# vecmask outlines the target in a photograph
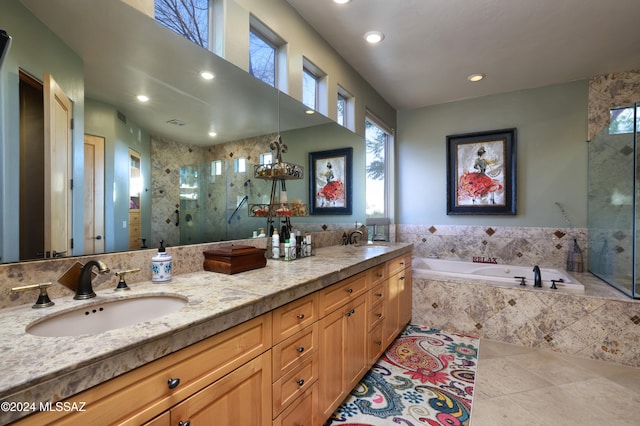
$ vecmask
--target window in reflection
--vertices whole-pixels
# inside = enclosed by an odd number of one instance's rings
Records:
[[[163,25],[193,42],[205,48],[209,47],[209,0],[155,0],[155,19]]]
[[[240,157],[234,160],[234,171],[237,173],[242,173],[246,172],[246,160],[244,157]]]
[[[337,123],[349,129],[353,130],[352,115],[353,117],[353,96],[349,92],[339,85],[338,84],[337,107]]]
[[[260,164],[272,164],[273,162],[273,153],[269,152],[270,153],[266,153],[260,154]]]

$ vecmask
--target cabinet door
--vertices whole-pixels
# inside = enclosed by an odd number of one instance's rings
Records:
[[[188,422],[192,425],[214,425],[219,426],[230,425],[270,425],[272,420],[271,411],[271,352],[268,351],[217,381],[171,409],[171,424],[176,425]]]
[[[327,316],[322,319],[319,324],[319,381],[318,392],[319,412],[322,419],[327,419],[346,396],[344,384],[345,370],[344,355],[346,350],[344,337],[345,333],[344,309],[340,309]]]
[[[399,300],[399,319],[401,328],[411,321],[412,315],[411,316],[412,308],[412,272],[411,268],[406,268],[403,272],[400,279]]]
[[[399,274],[394,274],[387,280],[385,288],[384,311],[385,317],[383,321],[383,346],[388,346],[395,338],[399,330],[399,289],[400,283],[399,278]]]
[[[319,411],[323,419],[328,418],[367,371],[367,347],[368,343],[367,330],[366,293],[322,319],[320,323],[319,366]]]
[[[345,390],[347,394],[353,389],[368,370],[368,362],[367,353],[368,349],[366,295],[363,295],[347,306],[349,308],[345,314],[345,320],[346,324],[344,328],[346,332],[344,336],[346,352],[346,373]]]

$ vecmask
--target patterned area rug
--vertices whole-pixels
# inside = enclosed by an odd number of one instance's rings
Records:
[[[327,425],[359,426],[400,424],[408,426],[424,425],[437,426],[469,425],[476,369],[479,340],[473,337],[447,333],[431,328],[409,325],[387,350],[332,416]]]

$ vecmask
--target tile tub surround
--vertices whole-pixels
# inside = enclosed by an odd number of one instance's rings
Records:
[[[471,261],[475,257],[496,258],[498,263],[514,265],[539,265],[544,267],[565,269],[568,252],[573,249],[573,240],[576,239],[582,251],[586,271],[586,264],[588,251],[587,242],[587,230],[583,228],[512,227],[493,226],[433,225],[396,225],[396,241],[414,243],[414,254],[419,257],[435,256],[441,259]]]
[[[588,273],[574,274],[585,286],[585,294],[562,293],[544,289],[529,289],[493,287],[484,284],[450,280],[432,280],[413,276],[413,299],[412,322],[446,330],[512,344],[564,353],[580,357],[607,361],[640,368],[640,301],[630,299]]]
[[[393,244],[385,247],[331,247],[316,249],[316,256],[290,262],[270,260],[264,268],[233,275],[219,274],[201,271],[176,275],[170,283],[154,284],[148,281],[131,285],[131,291],[124,294],[103,289],[97,291],[98,298],[78,302],[70,297],[59,299],[54,307],[35,311],[27,305],[0,310],[0,365],[12,373],[0,376],[0,400],[17,402],[32,401],[37,403],[65,398],[163,356],[176,351],[336,282],[412,250],[411,244]],[[185,295],[189,301],[186,307],[174,313],[137,325],[109,331],[96,335],[46,338],[29,335],[24,330],[29,323],[46,315],[112,298],[146,295],[154,293]],[[12,420],[20,413],[0,413],[0,425]]]

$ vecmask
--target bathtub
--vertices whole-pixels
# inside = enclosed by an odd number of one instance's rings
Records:
[[[533,266],[520,266],[496,264],[488,264],[426,258],[413,258],[412,265],[414,278],[421,278],[443,280],[449,279],[471,281],[480,281],[488,284],[511,287],[524,288],[533,288]],[[567,291],[584,292],[584,285],[578,281],[564,270],[547,268],[540,268],[543,288],[551,290],[552,280],[564,280],[556,283],[557,288]],[[525,277],[526,287],[520,287],[521,279],[516,277]]]

